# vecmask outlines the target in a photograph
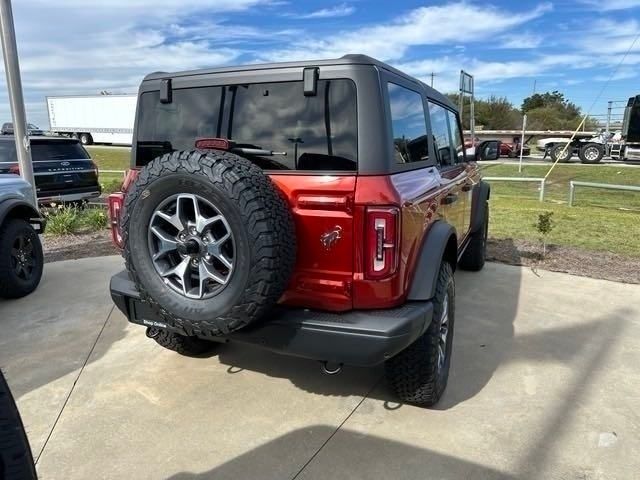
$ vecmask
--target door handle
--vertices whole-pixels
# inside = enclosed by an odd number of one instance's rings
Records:
[[[470,191],[473,187],[473,185],[471,184],[464,184],[461,190],[464,192],[466,192]]]
[[[458,195],[453,193],[449,193],[442,199],[441,204],[445,205],[449,205],[455,203],[458,199]]]

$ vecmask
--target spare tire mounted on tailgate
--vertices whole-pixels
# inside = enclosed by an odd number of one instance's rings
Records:
[[[158,310],[169,325],[175,325],[194,335],[209,336],[225,334],[243,327],[257,320],[276,303],[286,288],[294,266],[296,242],[293,219],[286,201],[262,170],[243,157],[228,152],[198,151],[176,152],[158,157],[143,168],[127,194],[122,219],[122,227],[126,265],[144,300]]]

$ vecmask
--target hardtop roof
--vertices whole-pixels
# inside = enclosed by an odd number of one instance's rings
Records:
[[[235,72],[249,72],[257,70],[261,70],[323,66],[336,65],[369,65],[386,70],[404,78],[409,81],[415,83],[427,91],[428,96],[440,102],[457,111],[457,108],[447,97],[423,82],[383,62],[363,54],[348,54],[336,59],[309,60],[290,62],[281,62],[220,67],[174,72],[155,72],[147,75],[143,81],[156,80],[187,76],[202,75]]]

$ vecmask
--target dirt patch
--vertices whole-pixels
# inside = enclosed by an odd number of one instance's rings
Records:
[[[547,245],[546,258],[542,259],[542,248],[540,243],[521,240],[503,239],[490,239],[488,243],[487,260],[514,265],[530,266],[535,268],[626,283],[640,283],[640,259],[607,252],[595,252],[567,246]]]
[[[58,261],[101,256],[117,255],[121,252],[113,245],[111,239],[111,234],[109,230],[104,230],[97,232],[69,235],[55,236],[46,235],[42,237],[45,257],[45,263]]]

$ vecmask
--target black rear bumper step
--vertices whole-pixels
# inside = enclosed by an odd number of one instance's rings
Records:
[[[277,307],[260,323],[221,337],[202,337],[221,342],[232,341],[254,344],[279,353],[328,362],[357,366],[371,366],[379,364],[394,356],[416,340],[430,324],[434,308],[430,301],[407,302],[399,308],[380,310],[363,310],[344,313],[330,313],[298,308]],[[163,328],[184,335],[192,333],[183,328],[167,325],[150,305],[140,300],[139,292],[125,270],[112,277],[110,287],[112,299],[118,308],[123,312],[130,322],[149,327]]]

